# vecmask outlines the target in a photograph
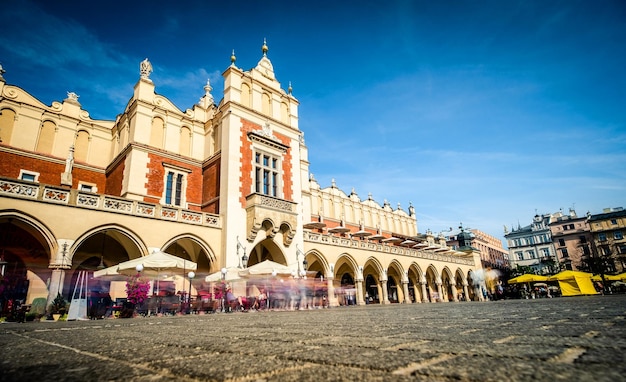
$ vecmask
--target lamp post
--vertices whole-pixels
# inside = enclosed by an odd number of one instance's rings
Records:
[[[239,259],[239,252],[240,248],[243,249],[243,255],[240,259],[241,260],[239,268],[244,267],[242,268],[247,268],[248,258],[246,254],[246,249],[239,241],[238,235],[236,239],[237,240],[237,244],[236,248],[237,258]]]
[[[222,298],[222,310],[224,313],[227,312],[226,307],[227,300],[226,293],[226,275],[228,270],[225,267],[221,269],[222,279],[222,287],[223,291]]]
[[[300,255],[302,255],[303,258],[302,265],[305,269],[303,270],[306,271],[306,264],[307,266],[306,260],[302,251],[299,249],[297,243],[296,245],[296,258],[298,265],[298,273],[302,274],[301,264],[299,260]]]
[[[192,271],[191,270],[188,274],[189,282],[189,291],[187,307],[187,312],[190,313],[191,311],[191,294],[192,280],[195,276],[195,273]]]

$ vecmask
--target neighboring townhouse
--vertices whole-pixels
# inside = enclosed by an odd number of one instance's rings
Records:
[[[587,266],[585,260],[591,256],[591,236],[587,216],[578,217],[574,209],[570,209],[567,215],[560,212],[553,214],[549,226],[558,261],[561,270],[587,270]]]
[[[626,211],[621,207],[604,209],[602,213],[588,216],[588,223],[592,237],[592,256],[596,256],[596,265],[600,267],[594,271],[597,273],[602,272],[609,274],[621,273],[626,271]]]
[[[509,232],[506,226],[504,232],[508,247],[511,267],[514,271],[518,266],[530,267],[536,274],[549,274],[556,273],[559,267],[552,239],[549,225],[551,220],[551,214],[536,214],[531,224],[523,227],[519,226]]]
[[[470,229],[468,233],[461,225],[458,229],[452,229],[442,232],[446,240],[448,246],[457,249],[461,246],[458,237],[459,234],[463,232],[470,235],[471,239],[471,246],[479,251],[482,265],[484,269],[491,268],[506,271],[510,268],[508,251],[504,248],[502,240],[477,229]]]

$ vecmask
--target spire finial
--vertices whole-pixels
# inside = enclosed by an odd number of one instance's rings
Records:
[[[264,38],[264,40],[262,48],[263,56],[266,56],[268,51],[268,47],[266,43],[266,38]]]
[[[234,66],[236,61],[236,58],[234,49],[233,48],[232,53],[230,58],[231,64],[231,66]]]
[[[289,95],[293,94],[292,93],[292,89],[293,91],[291,81],[289,81],[288,92]]]

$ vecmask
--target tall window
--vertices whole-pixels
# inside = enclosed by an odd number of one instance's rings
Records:
[[[183,203],[183,196],[184,174],[172,171],[168,171],[166,176],[165,193],[165,204],[170,205],[181,206]]]
[[[621,231],[615,231],[614,234],[614,239],[617,240],[621,240],[623,239],[623,235]]]
[[[279,197],[279,162],[278,158],[266,153],[257,152],[255,155],[255,192],[275,197]]]
[[[550,252],[548,248],[543,248],[541,249],[542,253],[543,258],[544,257],[548,257],[550,256]]]
[[[561,250],[562,259],[563,258],[568,258],[568,252],[567,248],[563,248],[559,250]]]

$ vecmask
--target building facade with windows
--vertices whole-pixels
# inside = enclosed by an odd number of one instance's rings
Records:
[[[549,225],[551,220],[551,214],[536,214],[531,224],[527,226],[522,227],[518,225],[517,229],[513,229],[510,231],[505,227],[504,235],[507,242],[511,267],[513,270],[519,266],[530,267],[536,274],[544,274],[557,273],[558,269],[558,263],[552,239]]]
[[[587,270],[585,259],[588,259],[591,255],[591,236],[588,221],[588,216],[578,217],[574,209],[570,209],[568,214],[564,214],[560,212],[553,214],[549,226],[558,262],[561,270]]]
[[[479,251],[482,265],[484,269],[490,268],[504,271],[510,268],[508,251],[504,247],[502,241],[493,236],[481,231],[477,229],[470,229],[469,234],[471,238],[471,247],[475,248]],[[442,233],[446,239],[447,245],[455,249],[461,248],[461,245],[458,239],[458,235],[463,232],[463,228],[459,226],[459,229],[451,229]]]
[[[81,270],[89,272],[160,250],[198,264],[191,294],[203,289],[202,278],[225,267],[248,267],[268,259],[292,268],[296,279],[307,274],[325,283],[330,306],[343,303],[334,290],[352,289],[354,303],[365,304],[367,296],[380,303],[399,302],[454,301],[462,294],[475,299],[471,274],[482,267],[477,252],[452,250],[441,238],[419,233],[414,208],[392,208],[388,202],[378,203],[370,196],[363,200],[353,191],[349,196],[334,184],[322,188],[309,172],[308,149],[299,126],[297,99],[278,82],[264,43],[261,60],[250,71],[239,68],[233,53],[230,66],[223,72],[224,97],[216,104],[208,81],[198,104],[184,111],[155,91],[156,84],[149,78],[153,67],[147,59],[140,64],[139,76],[126,108],[113,120],[93,120],[79,102],[77,94],[69,92],[65,100],[46,105],[0,76],[0,252],[3,265],[3,280],[8,286],[2,300],[21,299],[28,303],[39,296],[51,301],[58,292],[68,298]],[[179,289],[184,287],[184,275],[173,275]],[[99,280],[92,280],[101,289],[113,288]]]
[[[626,211],[621,207],[615,208],[608,208],[599,214],[589,215],[588,222],[592,237],[593,242],[592,255],[601,262],[600,267],[602,272],[610,274],[617,273],[621,273],[626,271],[626,240],[624,236],[626,235]]]

